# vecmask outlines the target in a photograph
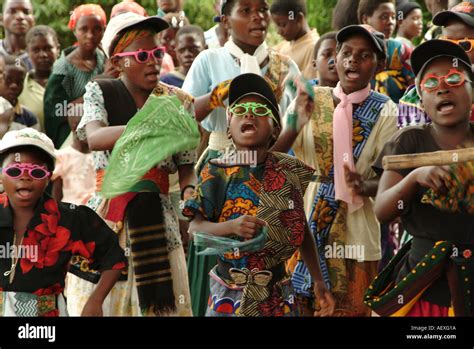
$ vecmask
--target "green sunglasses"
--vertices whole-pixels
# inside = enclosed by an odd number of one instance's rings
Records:
[[[254,116],[265,117],[271,117],[275,121],[276,125],[279,125],[279,122],[273,114],[272,110],[265,105],[260,103],[252,102],[245,103],[237,103],[230,107],[230,111],[234,116],[241,117],[245,117],[250,111]]]

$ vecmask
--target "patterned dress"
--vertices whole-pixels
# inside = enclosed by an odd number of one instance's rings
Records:
[[[173,209],[169,196],[159,193],[165,225],[165,232],[171,268],[176,305],[176,311],[165,315],[188,316],[192,315],[185,256],[180,236],[176,213]],[[119,316],[130,316],[151,315],[153,314],[143,314],[139,306],[133,267],[132,263],[129,263],[128,277],[116,284],[104,303],[104,315]],[[97,82],[91,82],[87,85],[84,100],[84,114],[78,127],[77,134],[80,139],[86,139],[85,126],[92,121],[100,121],[105,125],[109,125],[102,92]],[[85,303],[85,297],[93,291],[95,284],[68,273],[68,309],[72,315],[78,315]],[[180,165],[195,164],[195,153],[186,151],[169,157],[155,167],[169,174],[176,173]],[[88,200],[87,205],[104,217],[108,214],[110,201],[97,192]],[[129,229],[126,220],[116,222],[106,221],[117,232],[121,246],[130,249]],[[93,151],[95,168],[97,172],[105,170],[109,164],[110,151]],[[173,93],[171,89],[166,88],[163,93]],[[82,263],[84,272],[90,272]],[[79,267],[82,262],[78,261]]]
[[[244,273],[267,270],[283,265],[302,243],[306,225],[303,207],[303,194],[314,171],[298,160],[285,154],[269,153],[265,162],[255,167],[243,166],[226,167],[211,163],[207,163],[202,170],[195,197],[186,202],[183,214],[192,218],[198,213],[211,222],[223,222],[236,219],[243,215],[257,216],[268,223],[269,230],[267,239],[262,249],[254,252],[239,252],[231,251],[218,256],[218,265],[210,271],[210,292],[207,316],[296,316],[295,297],[289,277],[285,271],[281,277],[267,286],[260,289],[254,285],[240,284],[230,272],[231,277],[223,275],[219,267],[220,263]]]

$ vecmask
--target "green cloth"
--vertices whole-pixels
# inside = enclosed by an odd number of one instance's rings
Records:
[[[112,198],[131,191],[135,184],[152,168],[162,161],[175,154],[184,151],[194,149],[198,146],[200,135],[197,123],[188,110],[184,108],[180,99],[176,96],[158,95],[152,93],[141,110],[129,121],[124,132],[115,144],[104,179],[101,195],[107,198]]]
[[[209,273],[212,268],[216,266],[217,262],[217,257],[214,255],[197,255],[198,250],[193,241],[190,239],[188,250],[188,257],[187,261],[190,290],[193,315],[201,317],[205,316],[208,304],[208,300],[210,292],[210,286]]]

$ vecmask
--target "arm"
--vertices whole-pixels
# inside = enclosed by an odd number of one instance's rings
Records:
[[[103,303],[106,297],[112,288],[118,280],[121,274],[121,270],[106,270],[101,273],[101,277],[95,289],[89,298],[82,311],[81,316],[103,316],[102,307]]]
[[[96,120],[88,123],[85,127],[86,132],[87,136],[87,142],[90,150],[94,151],[107,150],[112,150],[116,142],[124,132],[126,126],[106,126],[101,122]]]
[[[315,311],[315,316],[330,316],[334,313],[335,301],[331,294],[328,290],[324,282],[321,272],[318,253],[316,246],[316,243],[313,236],[309,230],[308,226],[306,225],[305,233],[303,242],[299,249],[300,254],[306,266],[307,266],[314,283],[314,291],[316,298],[319,302],[321,309]]]
[[[251,239],[266,223],[262,220],[254,216],[240,216],[239,218],[219,223],[215,223],[205,220],[201,214],[196,213],[190,224],[189,229],[190,232],[201,231],[217,236],[226,237],[234,234],[242,237],[246,239]]]
[[[190,185],[195,186],[197,182],[197,178],[194,171],[194,164],[185,164],[187,165],[182,165],[178,166],[179,180],[181,192],[185,187]],[[192,187],[188,187],[184,193],[183,197],[185,201],[186,200],[191,197],[194,191]]]
[[[212,110],[209,105],[211,93],[208,93],[204,95],[199,97],[195,97],[194,109],[195,107],[195,116],[197,121],[200,122],[204,120],[212,111]]]

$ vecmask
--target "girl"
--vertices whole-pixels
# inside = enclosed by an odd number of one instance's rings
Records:
[[[79,255],[89,262],[91,267],[102,272],[96,290],[89,296],[81,315],[102,316],[102,303],[125,267],[124,251],[120,248],[115,234],[93,211],[86,207],[59,203],[45,193],[55,162],[54,147],[52,141],[45,135],[31,128],[26,128],[21,130],[8,132],[1,141],[0,149],[2,166],[4,192],[0,197],[0,245],[5,246],[12,246],[10,256],[0,260],[0,316],[67,316],[65,300],[62,294],[65,282],[64,277],[72,255]]]
[[[56,148],[60,148],[71,132],[67,122],[68,110],[78,109],[71,106],[82,105],[82,97],[85,92],[85,86],[90,79],[103,72],[105,58],[104,54],[98,47],[103,35],[106,23],[106,16],[104,11],[99,5],[91,4],[77,6],[71,15],[68,27],[73,30],[77,41],[77,45],[64,50],[61,56],[55,63],[45,91],[44,104],[45,132],[53,141]],[[82,115],[77,110],[75,114]]]
[[[172,208],[168,194],[169,186],[168,175],[178,171],[182,194],[185,199],[192,193],[195,179],[193,168],[195,157],[194,152],[180,152],[169,157],[150,170],[132,191],[108,200],[100,195],[105,170],[109,164],[110,154],[129,120],[142,108],[152,92],[157,96],[177,96],[184,109],[192,114],[192,97],[175,88],[159,83],[160,66],[164,51],[155,38],[155,34],[169,27],[165,21],[157,17],[146,17],[131,12],[115,16],[109,23],[102,44],[105,51],[121,74],[119,79],[107,79],[90,82],[86,88],[84,114],[77,130],[78,138],[87,141],[94,156],[97,184],[97,193],[88,201],[88,205],[98,212],[116,231],[122,244],[131,252],[128,274],[123,277],[112,291],[106,307],[106,313],[111,315],[138,316],[176,315],[192,316],[185,258],[179,232],[176,215]],[[95,276],[77,260],[72,272],[86,280],[71,275],[68,285],[68,296],[71,313],[80,313],[87,295],[94,289],[88,280],[94,281]]]
[[[317,183],[308,189],[305,199],[305,206],[312,231],[317,241],[323,274],[336,300],[336,316],[370,316],[370,311],[363,303],[363,292],[376,274],[378,262],[381,258],[380,229],[373,212],[371,197],[375,196],[378,180],[370,165],[386,141],[396,130],[396,106],[389,98],[370,89],[369,82],[376,71],[383,68],[385,61],[384,35],[366,25],[347,27],[337,33],[337,46],[336,67],[340,80],[336,88],[315,87],[314,112],[305,114],[289,108],[287,119],[294,113],[303,126],[307,114],[311,115],[309,124],[303,129],[299,138],[294,142],[298,130],[285,128],[274,149],[285,151],[292,146],[297,157],[318,169]],[[293,283],[300,297],[303,315],[314,311],[310,275],[303,262],[299,260],[293,275]]]
[[[474,125],[469,119],[473,93],[472,82],[474,78],[471,68],[471,63],[465,51],[459,45],[441,40],[431,40],[417,47],[412,53],[412,64],[417,75],[416,86],[425,110],[433,123],[402,129],[385,145],[374,166],[379,173],[383,171],[374,207],[378,220],[385,222],[400,216],[404,227],[413,239],[405,245],[370,286],[365,303],[382,316],[473,316],[472,302],[474,270],[472,260],[472,249],[474,245],[474,219],[472,213],[465,210],[447,211],[434,207],[445,200],[451,207],[457,202],[455,197],[441,197],[453,187],[453,175],[448,166],[426,166],[413,169],[382,171],[382,158],[386,155],[411,154],[455,149],[474,145]],[[472,190],[473,170],[460,185],[467,189],[470,180]],[[468,193],[462,194],[464,189],[458,188],[457,192],[461,200],[467,200]],[[438,200],[426,200],[430,192],[434,193]],[[472,194],[466,208],[472,210]]]
[[[210,295],[207,316],[293,316],[297,314],[291,282],[285,270],[285,262],[298,247],[315,280],[314,292],[319,296],[321,308],[317,315],[330,316],[334,309],[334,300],[327,290],[321,275],[314,240],[307,227],[302,204],[304,192],[314,171],[296,159],[285,154],[269,152],[269,148],[278,136],[280,124],[276,99],[268,83],[257,74],[244,74],[235,78],[230,85],[228,114],[230,136],[235,145],[235,155],[253,153],[256,157],[256,164],[241,162],[230,164],[225,156],[211,161],[205,165],[194,197],[185,204],[184,214],[192,218],[190,225],[190,232],[203,231],[212,235],[233,237],[239,240],[246,240],[256,237],[263,226],[268,226],[268,233],[263,249],[251,252],[232,252],[219,255],[217,265],[211,270]]]
[[[294,62],[283,56],[268,49],[265,40],[270,19],[269,6],[265,0],[227,0],[221,2],[221,21],[228,29],[230,33],[230,39],[222,48],[206,50],[197,56],[192,65],[183,85],[183,90],[196,97],[195,103],[196,117],[204,129],[211,132],[208,150],[203,153],[198,163],[198,172],[207,160],[216,157],[227,148],[232,145],[226,134],[227,122],[224,108],[227,104],[228,85],[231,79],[242,73],[252,72],[265,76],[270,83],[277,97],[281,110],[285,110],[295,95],[293,90],[284,84],[285,77],[299,74],[299,69]],[[188,267],[193,300],[192,304],[195,314],[202,316],[206,309],[209,282],[207,274],[215,264],[215,259],[205,256],[197,257],[191,241],[188,257]]]

